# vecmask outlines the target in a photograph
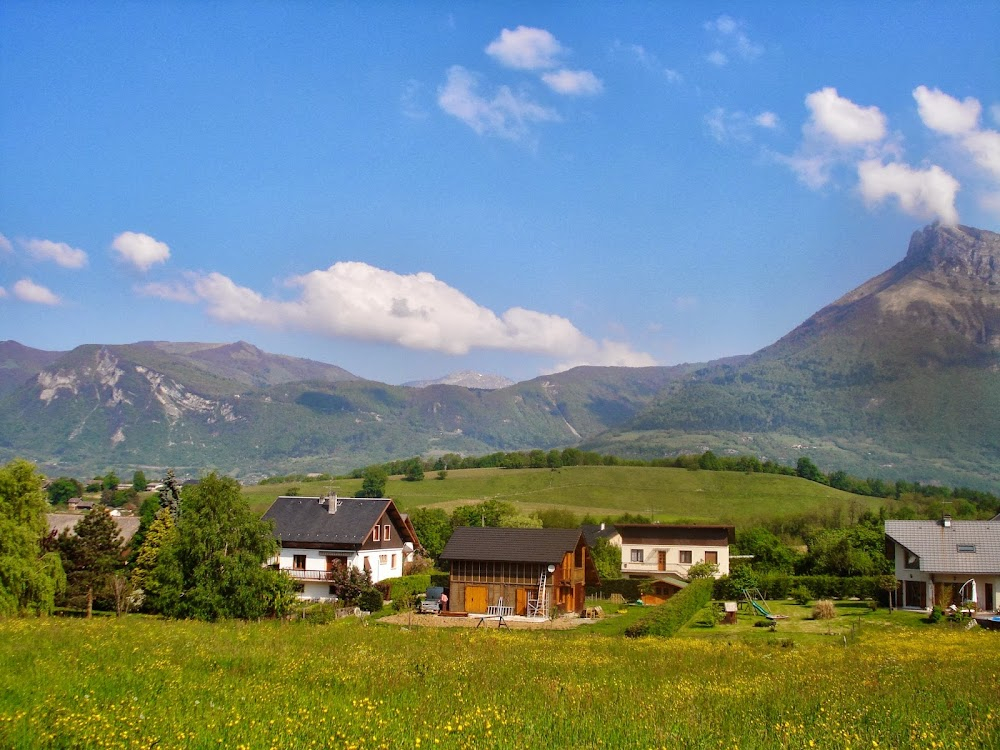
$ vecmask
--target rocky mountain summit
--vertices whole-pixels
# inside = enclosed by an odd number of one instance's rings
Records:
[[[479,373],[474,371],[465,370],[446,375],[437,379],[412,381],[402,384],[409,387],[422,388],[434,385],[454,385],[469,388],[488,390],[494,390],[514,385],[515,381],[500,375]]]

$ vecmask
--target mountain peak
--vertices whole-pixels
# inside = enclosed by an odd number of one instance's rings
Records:
[[[904,263],[909,267],[920,266],[953,276],[968,276],[990,284],[1000,283],[1000,234],[967,226],[948,226],[934,224],[917,231],[912,235]]]

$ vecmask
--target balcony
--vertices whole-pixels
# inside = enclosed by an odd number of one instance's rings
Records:
[[[287,573],[293,580],[302,581],[327,582],[332,580],[332,575],[330,571],[320,570],[308,570],[289,568],[281,568],[280,570]]]

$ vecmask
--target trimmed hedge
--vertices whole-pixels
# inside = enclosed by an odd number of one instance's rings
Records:
[[[805,576],[797,576],[780,573],[756,574],[759,589],[765,599],[788,599],[794,590],[800,587],[806,588],[814,599],[836,598],[845,599],[853,597],[861,598],[884,599],[886,594],[879,588],[879,578],[875,576],[844,577],[815,575]],[[723,576],[715,582],[714,598],[721,600],[737,599],[742,597],[742,592],[732,590],[727,577]]]
[[[710,578],[693,581],[663,604],[653,607],[637,621],[625,629],[625,635],[632,638],[648,635],[670,637],[693,618],[695,614],[711,601],[715,580]]]
[[[645,579],[609,579],[604,581],[598,586],[587,586],[585,592],[587,596],[592,596],[598,594],[606,598],[615,593],[621,594],[626,601],[635,601],[639,599],[641,594],[640,589],[640,585]]]

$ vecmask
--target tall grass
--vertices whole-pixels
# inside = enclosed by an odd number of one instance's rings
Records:
[[[736,641],[722,643],[693,638],[628,640],[583,634],[461,629],[406,629],[341,621],[331,625],[168,622],[136,617],[93,621],[19,620],[0,622],[0,746],[15,748],[321,748],[441,747],[452,748],[590,747],[751,748],[1000,747],[1000,641],[994,633],[929,628],[903,631],[889,626],[868,629],[855,645],[844,647],[839,639],[787,648]]]

